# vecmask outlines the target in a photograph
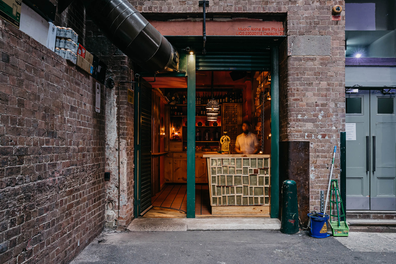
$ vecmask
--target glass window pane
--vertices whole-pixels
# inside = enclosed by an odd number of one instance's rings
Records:
[[[378,114],[393,114],[394,104],[393,106],[394,98],[378,98]]]
[[[362,112],[362,98],[346,98],[346,113],[349,114],[361,114]]]

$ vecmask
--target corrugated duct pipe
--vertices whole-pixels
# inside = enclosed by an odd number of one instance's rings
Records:
[[[141,67],[147,70],[156,72],[165,71],[178,71],[179,56],[177,52],[165,37],[159,33],[128,1],[120,0],[83,0],[87,13],[99,27],[115,45]]]

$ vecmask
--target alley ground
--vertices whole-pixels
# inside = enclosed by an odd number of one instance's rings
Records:
[[[317,239],[309,237],[305,231],[292,235],[286,235],[277,230],[270,230],[212,231],[152,231],[104,232],[98,237],[74,260],[71,264],[93,263],[97,264],[126,263],[207,263],[221,264],[244,263],[352,263],[395,263],[396,255],[396,233],[356,232],[351,232],[349,237]]]

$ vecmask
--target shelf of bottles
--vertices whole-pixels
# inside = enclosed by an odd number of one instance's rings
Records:
[[[214,98],[220,105],[224,103],[242,103],[243,99],[242,95],[242,91],[234,91],[232,92],[214,92],[212,97],[212,92],[197,92],[196,99],[196,116],[206,116],[206,105],[210,99]],[[186,94],[177,93],[171,98],[170,109],[170,113],[171,117],[187,117],[187,99]]]
[[[217,116],[217,121],[211,122],[207,121],[206,105],[212,97],[220,104],[220,109],[219,113],[221,113],[221,105],[224,103],[242,103],[243,99],[242,90],[240,91],[218,91],[213,93],[213,97],[211,92],[204,92],[198,91],[196,95],[196,118],[195,122],[196,130],[195,134],[196,150],[199,151],[213,151],[217,152],[219,149],[219,142],[221,135],[221,116]],[[183,150],[186,150],[187,146],[187,123],[187,93],[177,92],[171,96],[170,110],[171,121],[173,133],[172,132],[171,140],[176,141],[183,141]],[[178,124],[177,126],[173,126],[173,124]]]

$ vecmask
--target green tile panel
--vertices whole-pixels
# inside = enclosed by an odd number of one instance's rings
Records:
[[[211,158],[209,164],[211,165],[208,171],[212,174],[209,176],[211,189],[211,198],[212,206],[255,205],[269,205],[270,197],[270,170],[269,166],[270,162],[268,158],[229,158]]]

